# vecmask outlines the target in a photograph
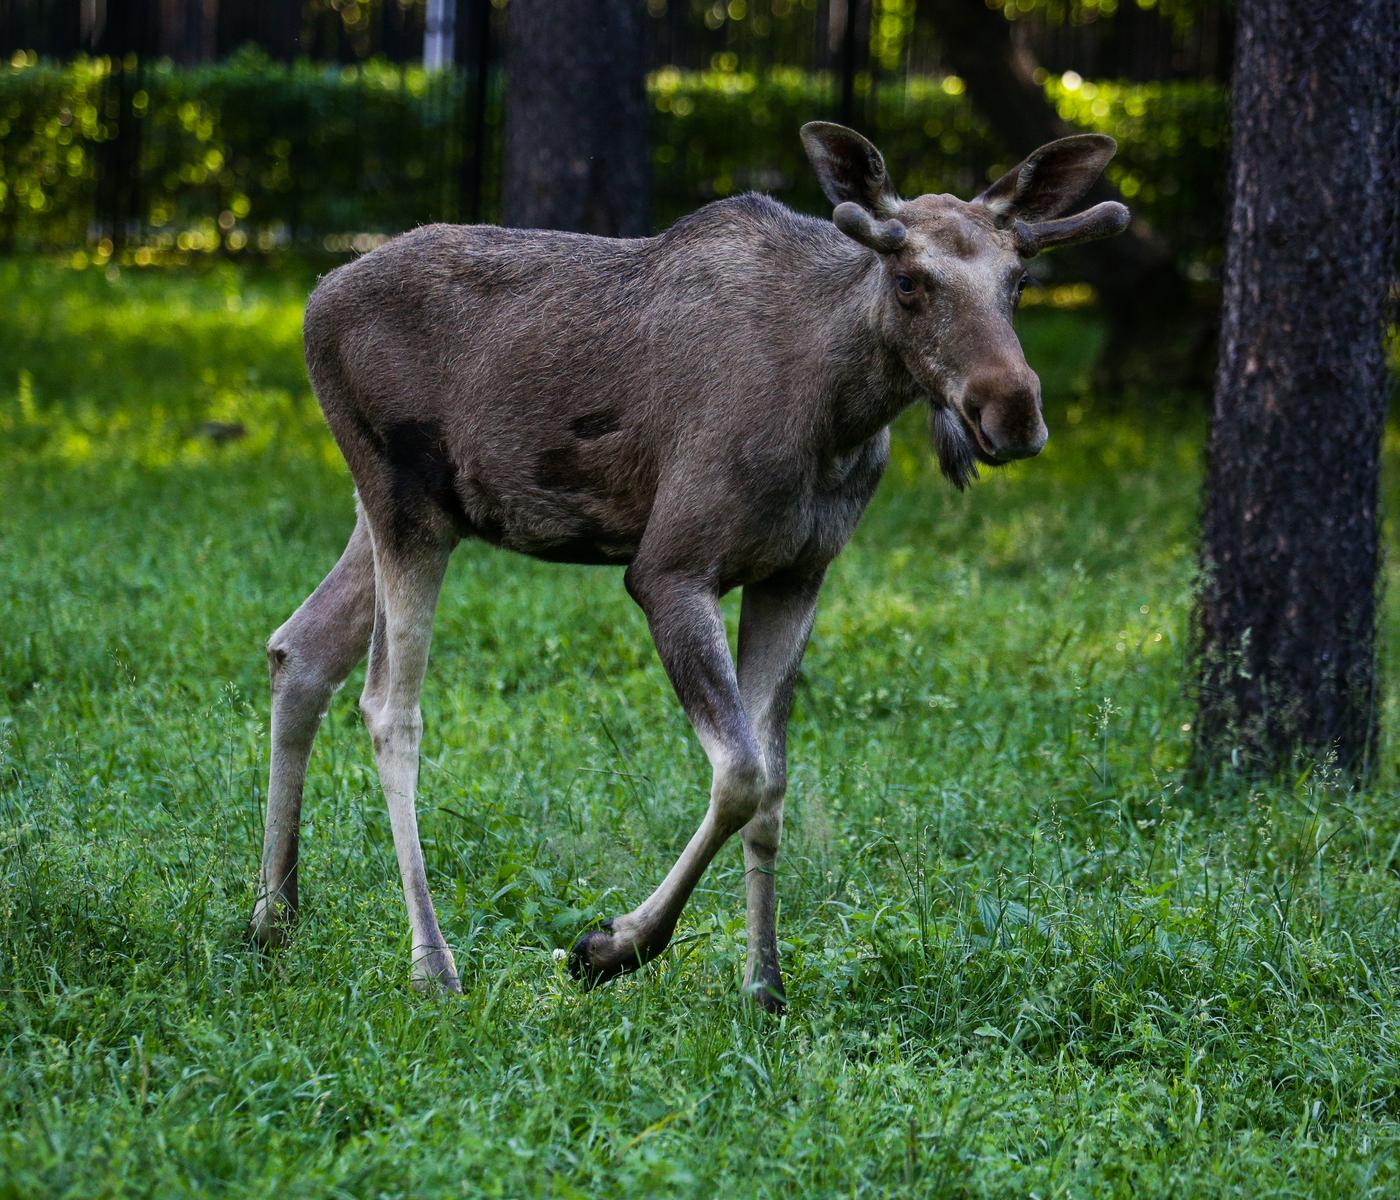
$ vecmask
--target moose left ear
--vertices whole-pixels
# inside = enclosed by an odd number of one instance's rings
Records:
[[[1116,140],[1103,134],[1078,134],[1051,142],[1036,150],[985,190],[975,201],[991,211],[1001,225],[1009,224],[1012,219],[1033,223],[1061,216],[1083,197],[1098,179],[1116,151]]]

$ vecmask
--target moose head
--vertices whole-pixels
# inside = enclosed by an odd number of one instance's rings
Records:
[[[1042,415],[1039,379],[1027,363],[1011,321],[1028,278],[1023,262],[1041,251],[1120,233],[1130,220],[1127,208],[1116,202],[1103,202],[1073,216],[1064,215],[1093,187],[1117,148],[1107,135],[1079,134],[1044,144],[970,202],[941,193],[900,200],[878,149],[860,134],[834,123],[810,122],[800,135],[827,198],[834,204],[833,222],[844,234],[877,253],[881,264],[881,325],[885,339],[931,403],[930,435],[944,473],[960,489],[975,475],[977,462],[993,466],[1040,453],[1049,435]]]

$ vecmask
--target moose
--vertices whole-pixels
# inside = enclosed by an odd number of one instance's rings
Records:
[[[784,817],[786,724],[824,573],[852,534],[887,464],[892,419],[920,399],[929,405],[930,438],[944,476],[961,490],[985,468],[1037,455],[1047,440],[1038,377],[1027,364],[1012,324],[1030,257],[1043,250],[1122,232],[1130,214],[1111,200],[1070,216],[1117,150],[1111,137],[1079,133],[1044,145],[969,202],[939,193],[900,200],[875,145],[842,125],[812,121],[799,134],[833,212],[830,221],[799,215],[767,196],[748,193],[708,204],[655,237],[625,240],[539,230],[431,224],[400,236],[321,279],[306,307],[303,338],[311,383],[356,487],[356,525],[335,567],[268,642],[272,698],[267,826],[251,936],[265,950],[282,944],[298,911],[298,842],[303,785],[313,740],[333,694],[369,652],[361,703],[387,805],[410,924],[414,986],[460,991],[458,972],[430,896],[414,807],[422,726],[420,700],[438,594],[451,550],[469,538],[552,562],[625,566],[624,587],[643,612],[661,662],[713,769],[707,810],[673,867],[641,905],[581,936],[568,956],[571,973],[587,988],[642,966],[666,948],[692,890],[727,839],[741,832],[748,911],[744,994],[773,1012],[785,1005],[775,929],[775,867]],[[737,656],[730,654],[719,599],[742,587]]]

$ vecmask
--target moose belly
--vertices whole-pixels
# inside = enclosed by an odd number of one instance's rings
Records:
[[[632,560],[637,550],[637,539],[610,530],[603,526],[580,522],[570,529],[546,533],[532,531],[510,536],[499,544],[542,561],[583,565],[628,565]]]
[[[602,485],[606,481],[553,477],[551,486],[543,486],[537,478],[524,487],[515,479],[495,485],[482,475],[465,475],[458,480],[457,490],[465,520],[462,534],[545,561],[589,565],[626,565],[632,561],[646,523],[646,513]]]

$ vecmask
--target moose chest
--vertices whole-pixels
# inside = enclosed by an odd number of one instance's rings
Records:
[[[810,574],[820,572],[837,556],[852,534],[883,473],[889,455],[889,431],[884,430],[849,451],[813,459],[792,473],[754,468],[735,478],[718,528],[727,529],[727,545],[712,547],[725,586],[737,586],[783,573]]]
[[[842,549],[853,533],[882,476],[889,458],[890,434],[886,427],[854,450],[832,460],[816,478],[810,499],[812,513],[808,541],[804,549],[814,562],[827,563]]]

